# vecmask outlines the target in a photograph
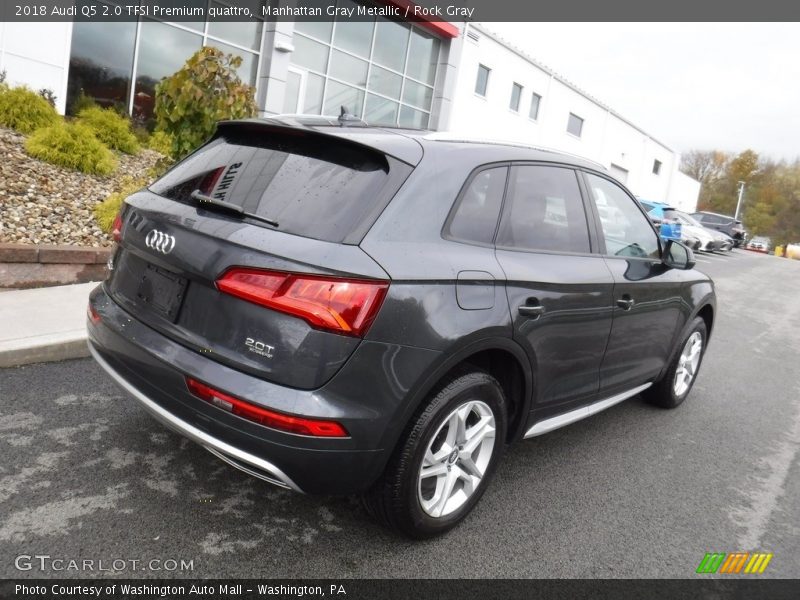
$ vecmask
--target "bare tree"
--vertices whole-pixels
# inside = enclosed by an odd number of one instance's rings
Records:
[[[681,171],[700,182],[704,187],[722,177],[730,157],[723,152],[717,151],[708,151],[694,150],[684,154],[681,158]]]

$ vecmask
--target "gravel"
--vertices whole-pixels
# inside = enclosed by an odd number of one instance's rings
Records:
[[[55,166],[30,157],[24,151],[24,136],[0,127],[0,243],[61,244],[97,247],[110,246],[113,240],[98,227],[92,212],[93,207],[119,188],[125,176],[147,178],[148,171],[162,157],[152,150],[142,150],[138,156],[119,154],[119,166],[111,176],[89,175]]]

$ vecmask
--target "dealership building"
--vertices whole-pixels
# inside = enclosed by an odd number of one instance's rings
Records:
[[[152,118],[155,84],[175,71],[199,48],[207,44],[242,57],[239,75],[255,87],[260,114],[300,113],[338,115],[341,107],[372,124],[450,132],[454,135],[508,140],[556,149],[589,158],[603,165],[641,198],[663,201],[690,211],[695,209],[700,184],[679,172],[679,154],[633,123],[493,33],[488,25],[434,21],[414,23],[377,16],[363,21],[282,21],[254,19],[246,22],[200,21],[172,22],[149,17],[127,22],[54,22],[42,23],[0,22],[0,71],[6,71],[8,83],[52,90],[57,97],[57,110],[68,113],[81,93],[93,97],[102,105],[122,107],[144,124]],[[353,8],[352,0],[337,0],[343,8]],[[375,6],[393,6],[399,0],[384,0]],[[222,0],[208,0],[209,7],[226,5]]]

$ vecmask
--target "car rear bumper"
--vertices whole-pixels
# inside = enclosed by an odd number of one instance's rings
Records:
[[[300,390],[275,384],[236,370],[183,346],[139,322],[117,305],[99,285],[90,295],[90,304],[100,317],[99,322],[87,321],[89,348],[96,361],[126,393],[166,426],[196,442],[236,468],[282,487],[307,493],[348,494],[366,490],[382,472],[392,447],[402,428],[397,415],[405,412],[408,390],[438,353],[423,349],[365,341],[336,376],[324,386],[315,390]],[[269,428],[237,416],[192,395],[185,384],[188,376],[239,398],[271,409],[301,416],[336,420],[348,430],[348,438],[322,438],[294,434]],[[396,381],[397,373],[386,374],[387,355],[400,370],[403,381]]]

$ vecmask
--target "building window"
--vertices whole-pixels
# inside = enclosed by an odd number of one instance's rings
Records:
[[[369,21],[296,22],[291,62],[302,74],[305,84],[298,105],[303,113],[338,115],[342,106],[351,114],[373,124],[425,129],[429,124],[440,46],[439,39],[411,24],[380,18]],[[339,6],[357,7],[351,0],[340,0]]]
[[[491,69],[479,63],[475,89],[475,93],[481,96],[485,97],[487,94],[489,76]]]
[[[567,127],[567,132],[577,137],[581,137],[584,119],[570,112]]]
[[[73,114],[76,101],[82,93],[92,98],[102,106],[111,106],[128,113],[147,126],[152,126],[155,100],[155,87],[162,78],[169,76],[182,67],[186,60],[203,46],[214,46],[226,53],[241,57],[243,61],[237,72],[245,83],[256,86],[263,35],[263,20],[253,18],[247,21],[235,22],[209,21],[169,23],[154,19],[143,19],[139,22],[115,23],[75,23],[73,27],[67,95],[67,114]],[[190,0],[186,3],[194,6],[220,8],[227,6],[227,0]],[[313,88],[312,82],[308,82],[307,88]]]
[[[531,104],[529,114],[530,119],[534,120],[538,119],[539,108],[540,106],[541,96],[533,92],[531,98]]]
[[[517,83],[513,83],[512,87],[512,91],[509,106],[511,110],[515,112],[519,112],[519,109],[522,92],[523,89],[521,85]]]
[[[662,165],[661,161],[657,160],[654,160],[652,172],[656,175],[659,175]]]

